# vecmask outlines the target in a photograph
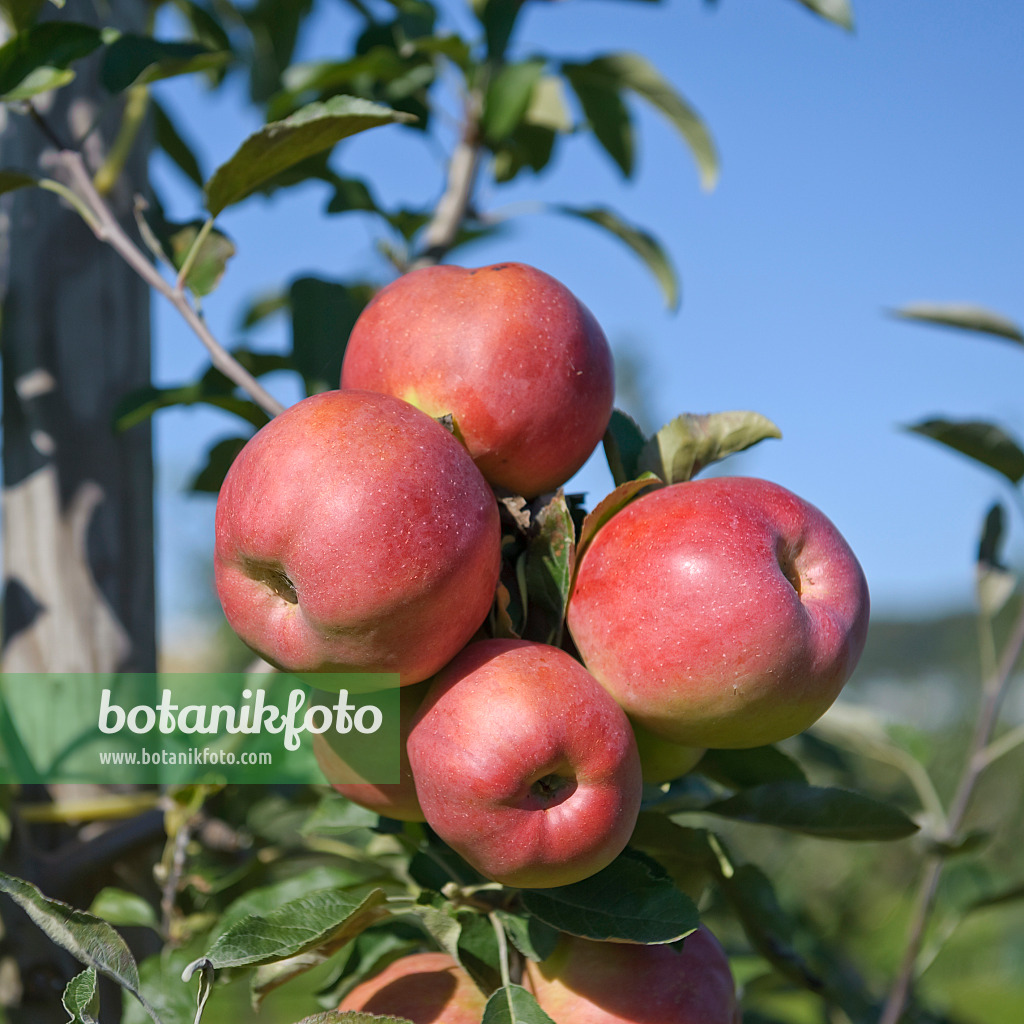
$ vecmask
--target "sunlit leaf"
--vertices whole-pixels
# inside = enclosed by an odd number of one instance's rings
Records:
[[[605,207],[575,207],[556,203],[548,208],[554,211],[587,221],[608,231],[631,249],[644,263],[656,279],[662,291],[667,306],[671,309],[677,308],[680,300],[678,277],[666,250],[653,235],[622,220],[619,215]]]
[[[968,304],[915,303],[894,310],[892,314],[900,318],[976,332],[1024,344],[1024,330],[1016,323],[1002,315],[981,307]]]
[[[63,993],[62,1002],[65,1009],[72,1016],[67,1024],[97,1024],[100,1010],[100,998],[97,986],[97,978],[95,970],[90,967],[70,980]]]
[[[853,12],[850,0],[797,0],[814,13],[848,30],[853,30]]]
[[[544,67],[544,60],[529,60],[504,65],[491,81],[486,92],[481,121],[485,136],[490,142],[498,142],[507,136],[520,124],[529,108],[534,89],[541,77]]]
[[[1005,511],[1001,503],[997,502],[990,507],[986,516],[976,563],[976,591],[982,612],[989,617],[995,616],[1005,605],[1017,586],[1017,578],[1002,562],[1001,551],[1004,541],[1004,531]]]
[[[1016,485],[1024,478],[1024,451],[1014,438],[998,425],[983,421],[954,421],[943,419],[932,419],[906,427],[909,431],[932,439],[999,473]]]
[[[15,35],[0,48],[0,101],[7,102],[28,99],[40,93],[68,83],[75,77],[69,66],[75,61],[93,52],[103,41],[102,31],[91,26],[72,22],[43,22]]]
[[[154,928],[158,927],[158,918],[155,910],[149,902],[139,895],[114,887],[106,887],[97,894],[89,908],[90,912],[114,925],[124,926],[130,925]]]
[[[491,995],[486,1004],[481,1024],[556,1024],[541,1008],[533,995],[522,986],[510,984],[500,988]]]
[[[412,119],[410,115],[358,98],[338,96],[329,100],[310,104],[284,120],[266,125],[248,138],[231,158],[214,172],[205,189],[207,209],[215,216],[228,206],[244,199],[273,177],[306,158],[329,149],[342,139],[374,127],[394,123],[409,123]]]

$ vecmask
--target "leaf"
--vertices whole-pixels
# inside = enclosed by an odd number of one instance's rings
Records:
[[[704,808],[705,812],[754,824],[771,825],[798,833],[833,839],[879,841],[900,839],[914,834],[919,828],[898,808],[856,792],[836,788],[811,786],[801,782],[781,781],[751,787],[729,798],[709,804]]]
[[[438,893],[425,890],[417,897],[416,903],[402,907],[401,912],[416,917],[424,929],[444,951],[457,961],[460,959],[458,947],[462,926],[454,911],[454,906]]]
[[[28,99],[42,92],[64,85],[74,79],[74,72],[68,68],[71,63],[93,52],[103,41],[101,30],[91,26],[72,22],[44,22],[17,34],[0,48],[0,101],[9,102]]]
[[[552,499],[534,518],[534,530],[528,544],[525,562],[525,574],[531,609],[537,603],[553,616],[553,621],[547,624],[544,642],[553,643],[560,637],[573,574],[575,554],[575,527],[563,492],[561,488]]]
[[[110,978],[147,1005],[139,989],[139,977],[137,965],[127,945],[118,933],[106,921],[61,902],[47,898],[33,884],[0,872],[0,890],[12,897],[52,941],[66,950],[81,963]]]
[[[767,438],[781,438],[781,433],[776,425],[758,413],[746,411],[733,411],[705,415],[683,414],[665,426],[645,445],[638,458],[638,470],[654,472],[668,484],[690,480],[706,466],[731,454],[742,451]]]
[[[627,223],[611,210],[603,207],[575,207],[562,204],[554,204],[547,207],[555,212],[587,221],[609,232],[634,252],[643,262],[659,284],[668,307],[673,310],[679,307],[680,298],[678,277],[667,253],[657,239],[649,233]]]
[[[64,1009],[71,1015],[68,1024],[97,1024],[100,1011],[100,997],[97,985],[96,971],[90,967],[70,980],[65,988],[62,998]]]
[[[162,105],[151,99],[150,106],[153,117],[154,135],[157,144],[186,176],[198,186],[202,188],[205,179],[197,159],[192,149],[180,134],[176,126]]]
[[[606,83],[605,88],[611,90],[628,89],[649,103],[665,116],[687,144],[698,166],[702,187],[709,190],[715,186],[718,176],[718,157],[714,143],[702,119],[690,105],[646,58],[636,53],[623,52],[609,54],[596,58],[583,66],[590,81]]]
[[[481,1024],[556,1024],[541,1008],[533,995],[522,986],[510,984],[495,991],[487,1001]]]
[[[616,514],[620,511],[644,489],[663,483],[658,477],[650,473],[646,473],[636,479],[625,482],[617,487],[596,505],[584,519],[576,547],[575,567],[579,566],[587,548],[600,529]]]
[[[249,439],[245,437],[230,437],[217,442],[208,450],[205,464],[189,483],[189,490],[199,493],[218,493],[229,468]]]
[[[574,127],[567,105],[562,80],[557,75],[547,74],[541,76],[533,88],[528,108],[524,116],[524,121],[532,125],[549,129],[559,133],[570,133]]]
[[[289,902],[264,916],[256,915],[247,916],[218,937],[205,957],[217,968],[270,964],[328,945],[337,950],[365,928],[389,913],[384,907],[386,895],[382,889],[374,889],[362,898],[332,889],[319,891]]]
[[[383,1016],[373,1013],[366,1013],[354,1011],[327,1011],[303,1018],[295,1024],[414,1024],[406,1018],[389,1015]]]
[[[915,303],[892,311],[892,315],[902,319],[912,320],[990,335],[1024,345],[1024,330],[1010,319],[982,307],[966,304]]]
[[[577,97],[595,138],[627,179],[631,177],[634,169],[635,144],[632,120],[618,84],[605,74],[593,73],[589,65],[567,63],[562,65],[562,71]]]
[[[141,896],[115,887],[104,887],[93,900],[88,911],[114,925],[141,926],[158,928],[157,914],[151,904]]]
[[[797,0],[812,12],[848,30],[853,30],[853,13],[850,0]]]
[[[675,823],[663,814],[645,810],[639,815],[630,844],[653,858],[669,875],[677,887],[696,901],[699,897],[706,880],[709,861],[712,855],[705,830],[688,828]]]
[[[271,178],[306,158],[329,149],[342,139],[374,127],[392,123],[408,123],[414,119],[410,115],[359,98],[336,96],[324,102],[311,103],[284,120],[268,124],[249,137],[229,160],[215,171],[205,189],[207,208],[214,216],[250,195]]]
[[[203,297],[215,290],[224,274],[228,260],[236,254],[236,248],[233,242],[217,228],[210,228],[203,239],[186,277],[185,284],[196,296]],[[196,221],[187,224],[171,225],[173,230],[168,239],[169,250],[168,254],[175,269],[181,270],[204,225],[202,221]]]
[[[732,750],[707,750],[697,769],[703,774],[730,788],[746,788],[772,782],[790,782],[807,783],[807,777],[800,765],[789,756],[773,745],[752,748]]]
[[[541,78],[545,65],[543,60],[534,59],[517,63],[505,64],[489,83],[486,93],[481,118],[481,125],[488,142],[497,143],[515,130],[525,116],[530,104],[534,89]]]
[[[636,421],[622,411],[615,409],[612,413],[609,425],[603,439],[603,448],[615,485],[617,486],[639,477],[639,456],[648,440]]]
[[[100,71],[100,81],[107,90],[113,93],[119,93],[133,86],[190,73],[220,69],[232,59],[231,51],[213,51],[198,43],[161,41],[150,37],[125,33],[108,45]]]
[[[377,813],[360,806],[333,792],[324,796],[304,823],[300,831],[304,835],[338,835],[360,828],[374,828],[380,819]]]
[[[695,930],[699,924],[698,912],[690,898],[677,889],[665,871],[643,854],[628,848],[609,865],[587,879],[570,885],[538,890],[522,890],[522,903],[528,912],[553,928],[589,939],[636,942],[650,944],[674,942]]]
[[[512,943],[521,954],[536,963],[545,959],[553,953],[558,942],[561,933],[536,918],[499,909],[495,912]]]
[[[1024,476],[1024,452],[1014,438],[997,425],[983,421],[954,421],[943,419],[932,419],[906,427],[908,431],[930,438],[1001,474],[1015,484],[1019,483]]]
[[[504,57],[516,19],[522,6],[522,0],[473,0],[472,6],[485,31],[488,60],[499,61]]]
[[[975,573],[978,602],[983,614],[990,618],[998,614],[1012,595],[1017,585],[1017,577],[1002,564],[1000,552],[1004,539],[1004,529],[1005,511],[1001,503],[996,502],[988,510],[980,541]]]
[[[22,188],[37,185],[38,179],[29,174],[13,171],[0,171],[0,194],[17,190]]]

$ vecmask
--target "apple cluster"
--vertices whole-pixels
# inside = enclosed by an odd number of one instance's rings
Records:
[[[564,618],[570,634],[559,647],[493,630],[504,540],[498,499],[544,500],[579,469],[604,437],[612,413],[614,378],[611,351],[597,320],[566,287],[533,267],[508,263],[475,269],[439,266],[408,273],[380,291],[356,323],[346,348],[339,390],[313,395],[285,411],[252,437],[231,467],[217,501],[215,561],[217,589],[228,621],[245,643],[281,671],[397,672],[401,683],[402,778],[394,785],[336,784],[346,797],[389,818],[424,822],[483,876],[512,887],[540,888],[572,884],[603,869],[626,847],[636,823],[644,782],[668,782],[692,768],[707,748],[752,747],[780,740],[806,729],[832,704],[860,656],[867,629],[868,595],[863,573],[845,540],[822,513],[784,488],[759,479],[719,478],[664,484],[627,503],[598,530],[576,561]],[[729,1024],[734,1010],[729,967],[715,940],[702,929],[677,949],[588,942],[567,936],[549,962],[530,966],[526,981],[542,1006],[564,1019],[599,1024],[640,1019],[618,1009],[631,984],[690,1011],[649,1018]],[[456,965],[407,957],[344,1006],[419,1017],[395,994],[430,982],[451,997],[444,1020],[479,1020],[478,992],[453,974]],[[335,779],[345,752],[318,735],[315,750],[328,779]],[[700,964],[698,985],[684,967],[687,957]]]

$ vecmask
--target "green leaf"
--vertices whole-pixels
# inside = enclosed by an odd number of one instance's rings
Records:
[[[853,13],[850,0],[797,0],[804,6],[817,15],[848,30],[853,30]]]
[[[530,102],[523,120],[530,124],[564,134],[573,131],[573,122],[567,104],[562,79],[553,74],[541,75],[532,92]]]
[[[411,915],[418,919],[424,930],[431,936],[441,949],[457,961],[459,960],[459,939],[462,929],[462,925],[456,915],[453,904],[438,893],[425,890],[419,894],[415,903],[401,908],[401,913]]]
[[[892,311],[892,315],[900,318],[976,332],[1012,341],[1024,345],[1024,330],[1014,322],[1000,314],[981,307],[967,304],[916,303]]]
[[[127,945],[118,933],[106,921],[61,902],[47,898],[33,884],[0,872],[0,890],[12,897],[52,941],[66,950],[81,963],[110,978],[137,998],[143,1005],[147,1005],[140,991],[137,965]]]
[[[1017,441],[999,426],[985,421],[954,421],[943,419],[932,419],[906,427],[909,431],[932,439],[999,473],[1016,485],[1024,478],[1024,453]]]
[[[639,462],[640,454],[647,442],[645,435],[635,420],[620,410],[614,409],[606,432],[603,439],[603,446],[607,462],[616,487],[639,476]]]
[[[119,431],[126,431],[147,419],[160,409],[178,405],[206,404],[234,413],[257,428],[268,422],[267,414],[252,402],[208,385],[204,380],[195,383],[178,387],[162,389],[154,387],[143,388],[129,394],[115,408],[115,428]]]
[[[358,805],[335,793],[331,793],[324,796],[302,826],[301,831],[303,835],[338,835],[360,828],[374,828],[380,819],[378,814]]]
[[[222,24],[205,8],[192,0],[172,0],[173,4],[182,14],[188,22],[195,40],[213,51],[231,51],[230,39]]]
[[[653,858],[669,875],[677,887],[696,901],[700,896],[708,874],[708,866],[712,853],[705,830],[687,828],[675,823],[662,813],[644,810],[639,816],[630,844]]]
[[[676,888],[663,869],[643,854],[626,848],[610,865],[585,880],[566,886],[535,890],[523,890],[522,903],[528,912],[553,928],[589,939],[636,942],[648,944],[668,943],[683,938],[699,926],[699,915],[691,899]]]
[[[705,812],[754,824],[769,825],[800,833],[831,839],[879,841],[902,839],[913,834],[919,829],[900,809],[856,792],[830,787],[817,787],[794,781],[780,781],[751,787],[729,798],[709,804],[704,808]]]
[[[65,988],[62,998],[64,1009],[71,1015],[68,1024],[97,1024],[100,1011],[100,997],[97,985],[96,971],[90,967],[70,980]]]
[[[497,143],[513,132],[526,115],[534,90],[542,75],[545,64],[544,60],[534,59],[517,63],[504,65],[488,84],[481,117],[481,123],[486,139],[492,143]]]
[[[43,4],[43,0],[0,0],[0,9],[3,13],[7,24],[17,33],[22,32],[34,22]],[[63,7],[63,0],[56,0],[55,6]]]
[[[781,438],[781,433],[776,425],[758,413],[746,411],[732,411],[705,415],[683,414],[665,426],[646,444],[639,457],[637,468],[655,473],[669,484],[690,480],[706,466],[729,455],[746,449],[766,438]]]
[[[553,953],[559,940],[560,932],[531,916],[498,909],[496,914],[503,926],[509,939],[519,952],[529,959],[539,963]]]
[[[17,34],[0,48],[0,101],[9,102],[28,99],[38,94],[68,83],[74,78],[74,72],[68,68],[71,63],[93,52],[103,41],[101,31],[91,26],[72,22],[44,22]]]
[[[35,185],[38,183],[38,179],[32,175],[20,172],[3,170],[5,171],[0,171],[0,194]]]
[[[552,211],[587,221],[609,232],[634,252],[643,262],[659,284],[667,306],[673,310],[678,307],[680,299],[679,284],[677,274],[667,253],[658,240],[651,234],[625,222],[615,212],[603,207],[575,207],[562,204],[555,204],[548,207]]]
[[[699,765],[699,772],[730,788],[741,789],[772,782],[790,782],[807,783],[807,776],[798,763],[775,746],[768,745],[747,749],[725,750],[712,749],[706,752]]]
[[[544,126],[531,124],[524,121],[494,149],[494,157],[492,168],[495,181],[502,183],[509,181],[526,168],[530,168],[534,173],[538,173],[546,167],[552,157],[556,135],[554,130]]]
[[[236,254],[236,248],[233,242],[217,228],[210,228],[200,243],[198,254],[194,257],[185,281],[186,286],[197,296],[202,297],[214,291],[224,274],[228,260]],[[175,269],[181,270],[204,226],[204,221],[195,221],[191,223],[170,226],[174,229],[167,239],[168,254]]]
[[[192,149],[182,136],[162,105],[151,99],[150,104],[153,116],[154,135],[157,144],[188,178],[201,188],[205,179],[198,161]]]
[[[628,481],[618,486],[589,512],[583,522],[576,548],[575,567],[579,566],[587,548],[600,528],[639,494],[643,490],[655,485],[659,485],[663,482],[653,474],[647,473],[636,479]]]
[[[481,1024],[556,1024],[541,1008],[533,995],[522,986],[510,984],[495,991],[487,1001]]]
[[[493,61],[499,61],[504,57],[517,17],[522,6],[522,0],[472,0],[472,6],[484,29],[488,58]]]
[[[218,937],[206,956],[214,968],[261,965],[274,963],[328,945],[336,951],[371,924],[387,915],[385,891],[376,888],[362,898],[332,889],[313,892],[302,898],[291,901],[265,915],[248,915]]]
[[[311,103],[284,120],[268,124],[248,138],[231,158],[215,171],[205,190],[207,208],[215,217],[227,207],[244,199],[277,174],[311,156],[329,149],[342,139],[374,127],[394,123],[410,123],[412,116],[359,98],[337,96],[325,102]]]
[[[150,903],[139,895],[114,887],[105,887],[96,895],[89,909],[90,913],[105,920],[114,925],[127,926],[141,926],[157,928],[159,923],[156,912]]]
[[[190,73],[220,69],[232,59],[231,51],[213,51],[198,43],[160,41],[150,37],[131,34],[123,34],[107,47],[100,72],[100,81],[109,92],[118,93],[133,86]]]
[[[207,452],[205,464],[192,479],[189,485],[189,490],[199,493],[218,493],[225,477],[231,465],[249,439],[245,437],[229,437],[216,442]]]
[[[1008,570],[1002,561],[1001,550],[1004,540],[1005,511],[1001,503],[996,502],[990,507],[986,516],[979,547],[975,570],[976,591],[980,608],[985,616],[992,618],[1004,607],[1016,588],[1018,581],[1016,575]]]
[[[697,113],[648,60],[639,54],[624,52],[609,54],[596,58],[585,65],[587,79],[593,83],[604,82],[607,90],[629,90],[649,103],[665,116],[687,144],[697,163],[702,186],[706,189],[714,188],[718,175],[718,158],[715,146],[707,128]]]
[[[632,120],[618,84],[614,79],[587,64],[562,64],[562,71],[577,97],[594,136],[626,178],[631,177],[634,169],[635,143]]]
[[[525,574],[531,609],[538,603],[552,618],[545,624],[543,642],[554,643],[560,638],[572,580],[575,555],[575,528],[564,494],[560,489],[548,504],[543,507],[533,520],[533,531],[526,551]]]

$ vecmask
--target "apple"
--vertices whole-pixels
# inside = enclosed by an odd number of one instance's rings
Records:
[[[429,267],[406,274],[381,290],[358,318],[345,348],[341,386],[376,390],[402,398],[437,418],[452,413],[459,434],[488,482],[529,498],[560,487],[583,465],[603,436],[609,422],[614,394],[613,360],[608,342],[593,315],[565,286],[544,272],[520,263],[504,263],[472,269],[446,265]]]
[[[865,642],[869,613],[868,587],[858,561],[834,525],[816,508],[779,485],[752,478],[710,478],[663,487],[624,507],[598,533],[582,557],[566,617],[583,662],[636,722],[665,739],[692,747],[745,748],[775,742],[803,731],[829,709],[854,668]]]
[[[519,640],[487,640],[470,644],[436,677],[417,715],[408,742],[408,753],[423,814],[436,833],[484,876],[508,885],[535,888],[565,885],[589,876],[609,864],[625,847],[637,818],[643,788],[635,739],[624,713],[577,660],[555,646]]]
[[[396,783],[376,783],[354,780],[381,774],[373,769],[385,752],[377,734],[338,734],[335,730],[314,734],[312,744],[314,755],[326,778],[336,791],[353,802],[385,817],[404,821],[421,822],[425,821],[418,799],[406,748],[407,741],[412,722],[430,683],[425,681],[418,684],[402,687],[399,697],[400,766],[400,780]],[[365,702],[373,704],[370,697]]]
[[[672,945],[650,945],[590,940],[564,934],[552,955],[540,964],[527,960],[524,984],[532,991],[540,1006],[558,1024],[738,1024],[739,1017],[733,980],[727,958],[718,941],[707,928],[703,927],[686,937],[681,950]]]
[[[216,509],[215,572],[217,589],[227,620],[243,641],[271,664],[288,672],[349,671],[398,673],[403,686],[430,677],[463,647],[486,617],[492,601],[500,566],[500,524],[495,496],[463,448],[447,430],[424,413],[391,396],[359,391],[333,391],[315,395],[296,403],[259,430],[236,457],[221,488]]]
[[[380,973],[354,987],[338,1006],[339,1011],[360,1011],[364,1013],[405,1018],[416,1024],[479,1024],[487,1001],[466,972],[446,953],[420,953],[406,956],[390,964]]]
[[[686,746],[668,740],[651,732],[634,721],[632,724],[640,758],[643,782],[654,785],[672,781],[686,774],[694,768],[704,755],[705,749]]]

